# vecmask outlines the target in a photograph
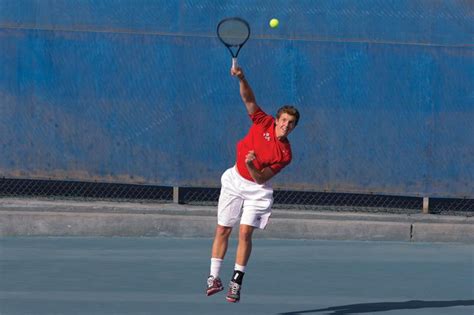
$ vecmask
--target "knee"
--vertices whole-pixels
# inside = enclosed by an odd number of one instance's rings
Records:
[[[227,227],[219,225],[216,228],[216,236],[219,237],[224,238],[228,238],[230,236],[232,229],[231,227]]]
[[[240,227],[239,234],[239,240],[246,242],[250,242],[251,241],[254,228],[250,226],[245,225],[241,225]]]

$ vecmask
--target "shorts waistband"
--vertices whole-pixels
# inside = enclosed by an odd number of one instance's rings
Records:
[[[269,188],[272,186],[268,184],[270,183],[259,184],[253,181],[251,181],[245,178],[239,173],[236,165],[235,164],[232,168],[233,173],[235,173],[235,174],[239,179],[240,180],[245,183],[248,184],[259,186],[267,188]]]

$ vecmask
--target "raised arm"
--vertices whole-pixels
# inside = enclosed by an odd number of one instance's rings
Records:
[[[258,109],[258,105],[257,105],[254,93],[245,77],[243,70],[239,67],[235,67],[237,68],[231,68],[231,74],[239,79],[240,92],[242,100],[244,103],[246,107],[248,114],[252,114]]]

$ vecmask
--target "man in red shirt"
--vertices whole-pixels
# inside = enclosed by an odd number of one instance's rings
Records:
[[[219,276],[220,267],[227,250],[229,237],[234,225],[240,220],[239,238],[234,271],[226,298],[230,302],[238,302],[240,298],[240,291],[246,266],[250,256],[252,247],[252,235],[255,228],[264,229],[270,216],[273,202],[273,191],[268,181],[290,163],[292,158],[291,147],[287,137],[297,125],[299,118],[299,112],[292,106],[283,106],[277,111],[276,119],[266,113],[258,106],[253,92],[241,68],[231,68],[231,74],[239,79],[240,94],[248,113],[253,123],[247,135],[237,143],[236,164],[224,172],[221,179],[222,184],[218,206],[218,222],[213,243],[210,272],[207,282],[207,296],[212,295],[224,289]]]

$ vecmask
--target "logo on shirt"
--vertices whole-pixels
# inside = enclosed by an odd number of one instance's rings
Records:
[[[270,141],[270,136],[269,132],[264,132],[263,134],[263,138],[264,137],[266,141]]]

